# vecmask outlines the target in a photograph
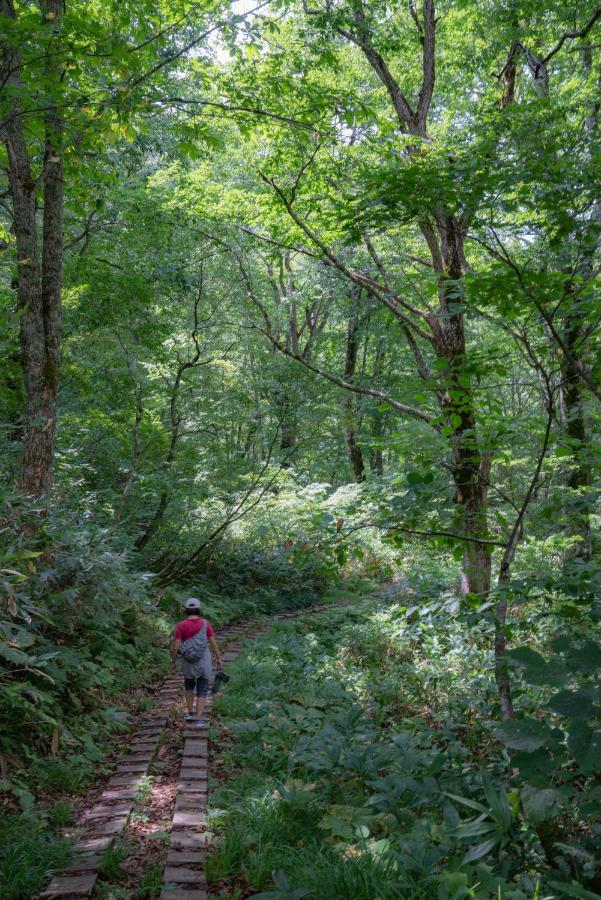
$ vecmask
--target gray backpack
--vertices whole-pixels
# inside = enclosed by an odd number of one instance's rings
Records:
[[[182,643],[180,646],[179,653],[186,662],[193,663],[200,661],[205,655],[208,649],[207,626],[206,620],[203,624],[202,629]]]

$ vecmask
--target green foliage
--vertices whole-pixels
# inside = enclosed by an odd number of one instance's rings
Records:
[[[56,831],[72,823],[73,821],[73,812],[69,803],[65,801],[57,801],[48,809],[48,821],[50,826]]]
[[[152,900],[160,895],[162,889],[163,879],[163,866],[159,863],[151,863],[145,866],[138,890],[138,896],[143,900]]]
[[[48,516],[32,538],[24,527],[30,514],[26,507],[7,507],[3,523],[6,548],[8,602],[0,623],[0,653],[2,657],[0,692],[2,704],[0,750],[4,757],[7,782],[18,788],[31,778],[40,788],[75,792],[99,771],[103,758],[102,744],[110,734],[127,729],[129,717],[125,710],[111,703],[128,689],[137,689],[142,676],[145,684],[166,665],[159,645],[166,630],[157,619],[147,620],[153,604],[142,577],[133,578],[123,554],[116,549],[108,533],[80,521]]]
[[[121,865],[127,856],[127,844],[121,840],[115,840],[102,852],[99,869],[99,874],[102,879],[107,881],[116,880],[122,875],[122,870]]]
[[[201,595],[205,614],[217,625],[378,589],[398,606],[330,615],[331,633],[283,630],[255,669],[239,667],[242,691],[222,701],[235,718],[251,703],[256,718],[235,724],[244,760],[254,776],[240,786],[237,817],[212,865],[275,897],[498,897],[588,896],[599,884],[600,632],[600,220],[599,21],[592,1],[439,2],[429,19],[429,3],[272,0],[250,9],[222,0],[56,4],[13,0],[1,22],[0,171],[0,786],[7,807],[33,817],[37,799],[76,793],[105,769],[105,749],[149,704],[140,693],[165,671],[168,634],[187,594]],[[46,402],[43,388],[28,375],[24,319],[39,316],[32,354],[61,351],[58,409],[31,424],[31,400]],[[24,443],[32,428],[57,441],[40,462],[55,472],[51,493],[35,501],[16,494]],[[47,188],[57,161],[64,170],[64,198],[49,233]],[[53,277],[62,312],[23,294],[29,271],[44,293]],[[50,833],[70,816],[61,798],[45,814]],[[44,273],[39,278],[27,247],[36,227]],[[53,113],[61,119],[58,158],[49,153]],[[141,891],[157,892],[156,873],[149,871]]]
[[[562,812],[562,840],[582,853],[580,876],[586,882],[593,870],[585,864],[591,853],[578,837],[579,814],[567,817],[562,806],[568,793],[531,786],[516,789],[507,778],[504,750],[489,734],[485,696],[493,687],[482,675],[482,656],[487,640],[484,630],[477,638],[465,629],[465,615],[442,613],[418,621],[401,605],[374,606],[373,601],[280,625],[258,642],[250,658],[236,663],[237,692],[225,693],[218,702],[221,716],[235,740],[220,751],[226,768],[242,769],[212,795],[211,819],[220,836],[207,867],[212,880],[243,876],[253,890],[275,897],[290,897],[295,890],[335,897],[481,897],[523,898],[546,895],[556,874],[545,858],[539,824]],[[520,744],[531,738],[529,730],[517,737]],[[444,630],[444,645],[437,644]]]
[[[65,823],[66,808],[62,808],[58,815],[56,806],[51,809],[47,820],[32,813],[15,814],[3,812],[0,825],[0,883],[2,887],[2,895],[8,900],[19,900],[23,898],[36,896],[43,888],[52,875],[68,863],[71,853],[71,842],[58,835],[58,828]]]

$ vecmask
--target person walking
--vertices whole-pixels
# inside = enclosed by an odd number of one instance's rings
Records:
[[[215,655],[220,669],[223,667],[223,660],[215,638],[214,630],[208,620],[200,616],[201,604],[199,598],[191,597],[184,602],[188,616],[177,624],[174,634],[171,654],[173,671],[175,672],[178,655],[181,660],[181,667],[183,676],[187,709],[186,720],[195,723],[195,727],[204,727],[205,723],[203,718],[212,670],[211,649]]]

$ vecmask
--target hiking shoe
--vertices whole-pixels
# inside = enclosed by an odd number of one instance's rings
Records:
[[[196,720],[193,727],[198,728],[198,729],[207,727],[207,723],[206,720],[202,719],[197,719],[199,720]]]
[[[225,673],[221,668],[215,674],[214,682],[212,688],[211,694],[214,695],[218,693],[221,687],[222,683],[224,684],[230,681],[230,676]]]
[[[196,719],[195,715],[192,713],[186,712],[185,715],[185,720],[189,722],[195,721]]]

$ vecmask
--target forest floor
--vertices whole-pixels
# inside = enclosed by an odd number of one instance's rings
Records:
[[[109,781],[86,795],[72,839],[78,843],[74,856],[39,898],[114,900],[301,900],[458,900],[464,898],[516,900],[596,896],[575,883],[544,888],[545,861],[536,834],[509,804],[506,752],[489,725],[495,701],[494,683],[488,672],[491,645],[485,626],[476,640],[459,617],[447,617],[444,629],[425,611],[400,599],[398,584],[377,591],[346,593],[329,603],[221,629],[218,636],[231,681],[211,704],[208,728],[196,729],[185,723],[181,677],[168,677],[133,735],[122,738],[124,747]]]
[[[212,836],[207,823],[207,808],[209,773],[218,781],[225,777],[218,754],[208,740],[209,724],[215,724],[211,697],[206,708],[206,727],[198,728],[184,720],[185,707],[180,675],[167,678],[155,695],[133,734],[121,738],[125,745],[117,754],[115,771],[108,780],[96,785],[72,803],[77,823],[63,834],[74,842],[74,852],[68,865],[56,873],[51,882],[39,896],[40,900],[81,900],[92,897],[104,900],[129,900],[133,898],[159,898],[163,900],[206,900],[208,890],[204,867]],[[219,637],[226,666],[276,621],[332,608],[336,603],[272,616],[261,625],[236,624],[220,630]],[[247,895],[241,885],[235,892],[236,898]]]

